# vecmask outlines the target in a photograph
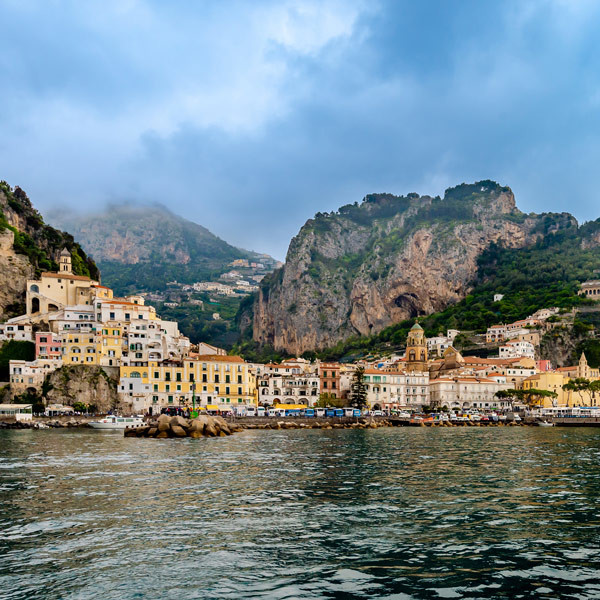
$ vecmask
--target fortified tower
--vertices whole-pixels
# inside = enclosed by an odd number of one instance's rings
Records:
[[[409,332],[407,340],[406,357],[406,370],[409,372],[427,372],[428,368],[428,356],[426,339],[424,329],[416,322]]]

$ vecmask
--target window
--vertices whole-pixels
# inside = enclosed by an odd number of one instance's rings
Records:
[[[181,378],[181,374],[182,373],[178,372],[176,374],[176,381],[180,382],[182,380]]]
[[[194,382],[194,374],[192,373],[190,373],[189,377],[189,381],[192,382]]]
[[[160,373],[155,371],[153,375],[153,376],[155,379],[159,379],[160,377]]]
[[[218,373],[213,377],[215,377],[214,381],[216,382],[214,383],[219,383],[219,375]]]
[[[176,389],[177,391],[181,391],[181,385],[179,384],[177,384]]]
[[[165,372],[165,380],[167,381],[171,381],[171,375],[168,371],[166,374]]]
[[[237,382],[241,384],[242,382],[242,376],[240,375],[238,375]]]
[[[153,387],[153,391],[157,392],[158,390],[158,384],[154,384]]]
[[[125,320],[128,321],[130,320],[130,313],[125,313]]]
[[[174,396],[170,395],[168,397],[168,402],[172,404],[173,402],[173,397]]]
[[[230,389],[229,386],[226,386],[225,391],[226,394],[229,394],[230,393]]]
[[[242,388],[240,387],[238,387],[238,393],[240,396],[243,392],[242,393]]]
[[[226,376],[226,381],[224,382],[229,383],[230,383],[230,376],[228,373]]]
[[[165,388],[168,393],[170,390],[170,385],[168,384],[166,384]]]
[[[207,376],[208,375],[204,374],[202,376],[202,382],[205,383],[207,382]]]

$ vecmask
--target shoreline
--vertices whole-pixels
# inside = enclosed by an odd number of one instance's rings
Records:
[[[232,418],[224,418],[227,424],[243,430],[319,429],[331,430],[336,429],[370,429],[404,427],[446,428],[459,427],[497,427],[538,426],[539,419],[528,417],[521,421],[493,422],[464,421],[453,423],[449,421],[437,422],[412,422],[407,419],[401,419],[394,417],[327,417],[315,418],[295,417],[291,418],[271,417],[258,417]],[[91,429],[88,422],[96,420],[101,417],[43,417],[28,421],[0,420],[0,430],[9,429],[17,430],[30,429],[42,430],[47,429],[55,429],[80,428]]]

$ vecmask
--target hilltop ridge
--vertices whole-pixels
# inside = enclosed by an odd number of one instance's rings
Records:
[[[568,213],[525,214],[519,210],[511,189],[489,179],[447,189],[443,198],[417,195],[370,194],[360,203],[349,204],[332,213],[320,213],[309,219],[290,243],[285,265],[263,281],[252,307],[241,315],[240,322],[247,338],[251,330],[254,343],[294,354],[331,347],[349,338],[374,335],[392,325],[413,318],[438,312],[463,300],[473,287],[482,268],[486,266],[488,279],[493,279],[493,264],[482,265],[480,259],[493,247],[518,252],[563,233],[577,237],[577,249],[588,249],[597,260],[594,268],[600,267],[598,230],[595,226],[579,227],[575,218]],[[550,283],[553,274],[545,274]]]

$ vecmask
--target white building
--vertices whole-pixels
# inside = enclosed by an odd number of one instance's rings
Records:
[[[416,372],[410,373],[385,371],[374,369],[366,369],[364,380],[367,391],[367,405],[370,410],[398,410],[403,408],[418,409],[429,404],[429,372]]]
[[[6,341],[10,340],[21,341],[33,341],[32,324],[24,324],[10,323],[6,323],[0,324],[0,341]]]
[[[497,391],[511,387],[508,383],[499,381],[494,378],[463,376],[443,377],[429,381],[429,387],[431,406],[441,408],[458,411],[474,409],[510,409],[510,402],[506,400],[501,400],[495,397]]]
[[[258,401],[260,405],[289,404],[303,404],[307,406],[314,406],[319,399],[320,389],[320,380],[317,373],[303,373],[297,368],[289,370],[298,372],[265,374],[257,375]]]
[[[516,358],[522,357],[535,358],[535,349],[533,344],[527,341],[509,341],[504,345],[499,347],[499,355],[501,359]]]

